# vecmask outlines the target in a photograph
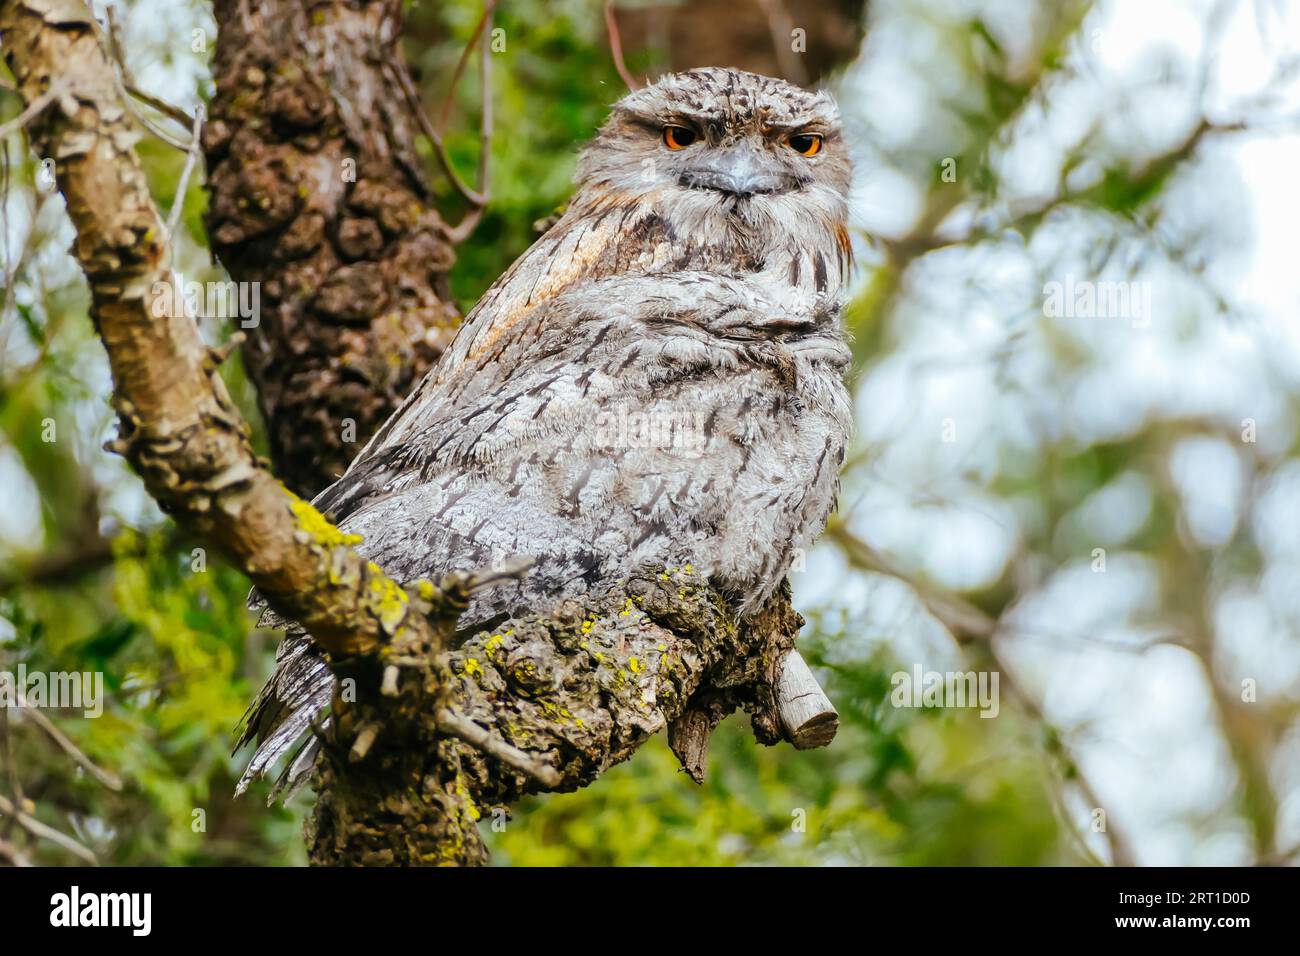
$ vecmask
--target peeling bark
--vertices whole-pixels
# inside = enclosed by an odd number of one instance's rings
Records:
[[[400,5],[381,0],[306,4],[289,0],[218,0],[213,9],[220,28],[213,66],[216,87],[203,137],[211,196],[207,223],[213,249],[236,282],[260,282],[261,316],[242,349],[246,368],[258,391],[276,472],[296,492],[310,498],[342,473],[356,453],[440,355],[459,319],[446,279],[455,257],[445,224],[431,205],[429,188],[414,144],[418,122],[383,67],[405,70],[400,48]]]

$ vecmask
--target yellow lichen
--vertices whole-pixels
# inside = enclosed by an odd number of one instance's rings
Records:
[[[400,624],[405,616],[409,598],[405,591],[395,582],[384,574],[381,568],[373,562],[368,562],[367,566],[371,574],[368,586],[369,594],[369,604],[385,631],[392,633]]]
[[[332,548],[342,546],[351,546],[361,543],[363,539],[360,535],[345,533],[329,522],[322,513],[309,503],[285,490],[290,496],[290,507],[300,529],[309,535],[310,539],[323,548]]]
[[[465,805],[465,809],[471,819],[477,822],[481,817],[481,813],[475,804],[473,800],[470,792],[463,782],[462,776],[459,773],[456,778],[455,790],[456,794],[464,800]]]

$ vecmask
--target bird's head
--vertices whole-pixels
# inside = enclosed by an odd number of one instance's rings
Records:
[[[783,232],[841,227],[846,217],[851,167],[835,102],[825,91],[809,92],[778,79],[732,69],[708,68],[668,75],[618,101],[607,123],[584,151],[578,170],[580,196],[616,203],[654,203],[678,230],[706,242],[710,229]]]

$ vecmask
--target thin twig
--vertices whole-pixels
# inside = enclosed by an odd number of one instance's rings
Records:
[[[453,243],[463,242],[476,228],[491,197],[491,154],[493,123],[492,85],[490,31],[483,31],[480,40],[480,85],[482,101],[481,108],[479,165],[477,183],[477,190],[483,202],[471,209],[457,226],[451,230],[450,237]],[[491,24],[496,0],[489,0],[485,5],[485,24]]]
[[[105,40],[111,58],[120,73],[123,86],[127,92],[185,127],[190,126],[191,118],[183,109],[160,98],[139,87],[127,63],[119,25],[114,7],[110,6],[105,10],[109,28]]]
[[[101,784],[112,791],[121,791],[124,785],[121,779],[116,775],[99,767],[92,761],[47,717],[37,708],[29,707],[22,691],[17,689],[16,699],[22,717],[32,719],[62,750]]]
[[[613,0],[607,0],[604,9],[604,17],[613,60],[617,71],[629,89],[634,91],[641,88],[641,84],[632,77],[625,64],[620,32],[613,9],[614,5]]]
[[[6,841],[0,840],[0,856],[7,858],[14,867],[32,867],[33,865],[29,858],[24,855],[16,846]]]
[[[471,207],[461,222],[448,231],[453,243],[464,241],[477,225],[490,198],[490,160],[493,122],[491,70],[490,29],[495,8],[495,0],[487,0],[481,26],[475,34],[480,46],[480,71],[482,100],[480,130],[480,149],[477,190],[469,187],[456,172],[446,149],[441,131],[432,122],[424,110],[417,91],[406,71],[390,62],[386,62],[384,67],[404,97],[422,132],[429,139],[441,167],[455,189]]]
[[[195,109],[193,121],[191,142],[178,184],[175,196],[165,224],[166,241],[170,242],[175,233],[183,207],[190,177],[196,165],[201,149],[201,132],[204,120],[204,107],[200,103]]]
[[[422,131],[432,144],[440,165],[455,189],[472,206],[482,206],[485,202],[484,197],[464,183],[456,172],[446,151],[442,138],[422,108],[417,91],[406,72],[389,62],[384,65],[391,79],[395,82],[415,117]]]
[[[91,865],[99,865],[95,853],[73,838],[47,825],[19,809],[6,797],[0,794],[0,812],[9,815],[34,836],[53,842]]]
[[[937,587],[907,572],[852,533],[844,523],[835,521],[827,528],[826,537],[840,546],[851,564],[856,568],[892,577],[905,583],[917,594],[929,613],[941,623],[959,644],[990,639],[997,628],[997,622],[985,612],[956,594]]]
[[[23,244],[13,265],[5,270],[4,300],[0,316],[9,320],[15,311],[18,276],[24,275],[26,267],[39,246],[38,224],[49,195],[44,189],[38,188],[32,191],[33,207]],[[11,331],[18,323],[6,322],[0,336],[0,379],[6,369],[7,343]],[[0,195],[8,195],[9,175],[7,146],[0,137],[0,149],[3,153],[3,181],[0,185]],[[47,334],[44,342],[39,343],[39,350],[35,360],[29,367],[34,367],[44,361],[51,337]],[[6,204],[3,224],[7,241],[9,223]],[[4,575],[0,575],[0,594],[4,591]],[[6,241],[4,259],[8,265],[8,246]]]
[[[480,149],[478,190],[484,198],[485,204],[491,200],[491,150],[494,121],[491,46],[491,35],[489,30],[481,38],[480,84],[481,92]],[[488,25],[492,23],[496,0],[489,0],[486,4],[486,13]]]
[[[488,570],[471,572],[465,580],[465,586],[470,593],[475,593],[490,585],[500,581],[520,579],[526,572],[537,564],[537,558],[530,556],[520,556],[504,562],[498,566]]]
[[[21,804],[25,799],[25,795],[17,769],[17,763],[13,738],[13,729],[8,707],[0,707],[0,725],[4,730],[4,741],[7,770],[11,792]]]
[[[1089,864],[1099,867],[1106,867],[1106,862],[1100,858],[1088,843],[1071,816],[1069,809],[1066,805],[1062,791],[1065,785],[1059,774],[1055,774],[1057,787],[1047,787],[1047,796],[1058,825],[1068,836],[1075,849]]]
[[[471,720],[445,707],[437,716],[438,727],[485,752],[506,764],[531,776],[549,789],[556,787],[562,780],[561,774],[552,766],[538,760],[501,739]]]
[[[454,70],[439,118],[438,127],[440,134],[445,133],[454,99],[454,95],[465,67],[495,9],[495,0],[489,0],[468,42],[463,49]]]
[[[0,126],[0,140],[4,139],[17,130],[26,126],[29,121],[40,113],[62,93],[63,83],[56,82],[51,84],[50,88],[36,98],[15,118]]]
[[[177,122],[183,126],[188,126],[192,118],[180,107],[166,101],[132,83],[128,82],[124,85],[128,93]]]
[[[188,126],[191,119],[183,111],[139,90],[132,77],[125,60],[124,48],[121,42],[121,34],[114,7],[110,6],[106,8],[108,31],[97,31],[107,50],[109,59],[114,65],[114,79],[121,102],[135,119],[152,135],[177,149],[184,151],[189,150],[189,144],[157,124],[137,108],[132,97],[133,92],[147,103],[183,125]]]

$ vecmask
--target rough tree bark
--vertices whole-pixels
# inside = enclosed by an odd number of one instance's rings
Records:
[[[523,795],[541,790],[572,791],[593,781],[609,767],[630,757],[650,736],[667,727],[671,744],[691,776],[701,780],[709,733],[721,718],[740,705],[752,711],[756,737],[768,745],[782,740],[772,693],[781,659],[792,648],[802,620],[791,608],[786,591],[748,626],[739,630],[719,595],[681,571],[642,574],[583,605],[570,602],[549,613],[513,621],[496,631],[477,634],[447,655],[445,667],[425,670],[426,682],[407,681],[397,698],[359,691],[356,704],[334,707],[337,717],[316,782],[319,796],[307,834],[312,863],[334,865],[390,865],[394,863],[476,864],[487,856],[475,825],[485,809],[503,809]],[[552,769],[559,777],[543,784],[537,776],[444,732],[431,715],[449,700],[462,716],[523,756],[532,766]],[[370,659],[335,670],[358,679],[358,688],[373,688],[380,679]],[[367,741],[367,729],[383,725],[383,732],[358,756],[357,741]]]
[[[76,234],[73,252],[91,287],[93,320],[109,354],[121,435],[110,447],[126,456],[162,508],[243,570],[279,612],[302,623],[328,652],[337,675],[355,680],[356,700],[336,699],[309,837],[314,863],[479,863],[485,855],[475,824],[483,805],[499,805],[533,789],[573,789],[590,781],[665,725],[685,768],[699,779],[712,726],[738,705],[753,712],[756,737],[769,744],[783,737],[776,697],[782,663],[801,624],[784,591],[748,628],[737,629],[720,597],[684,571],[659,571],[615,585],[585,606],[570,604],[451,647],[456,618],[475,582],[464,577],[399,585],[351,550],[351,539],[279,483],[254,457],[243,423],[216,371],[222,355],[205,347],[192,320],[174,309],[163,226],[132,147],[136,139],[88,13],[80,0],[3,0],[0,4],[0,44],[25,103],[45,102],[28,126],[32,147],[52,159]]]
[[[302,496],[311,497],[345,470],[351,459],[441,353],[459,319],[446,282],[454,256],[446,225],[430,204],[430,191],[414,143],[418,122],[389,71],[406,69],[400,46],[400,5],[386,0],[356,0],[346,3],[303,3],[299,0],[217,0],[213,7],[220,30],[212,68],[216,86],[202,140],[209,171],[210,206],[207,223],[213,249],[235,281],[260,283],[262,313],[242,348],[246,368],[257,389],[277,475]]]

